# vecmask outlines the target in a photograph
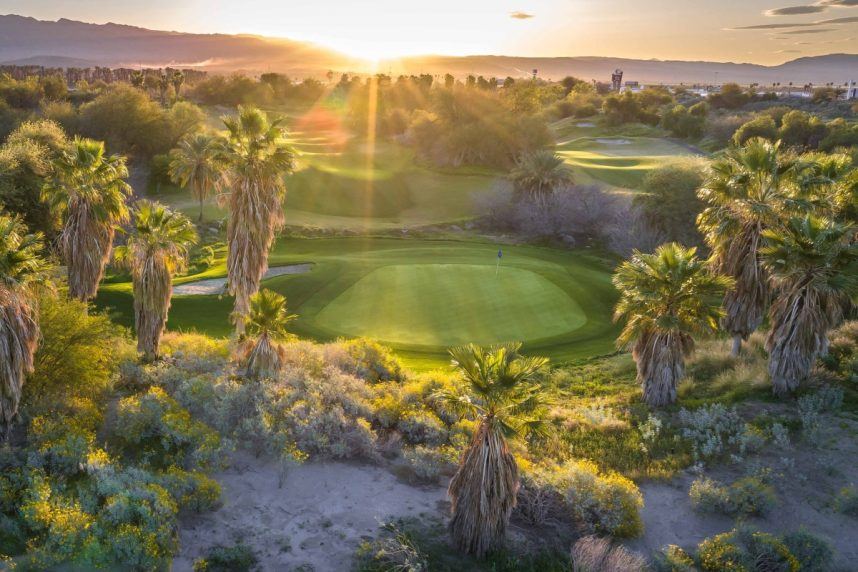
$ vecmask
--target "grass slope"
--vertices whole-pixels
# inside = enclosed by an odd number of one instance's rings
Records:
[[[386,342],[415,367],[433,367],[446,363],[446,350],[450,345],[472,341],[487,343],[511,340],[525,341],[525,351],[546,355],[559,363],[612,352],[616,330],[609,317],[616,295],[610,280],[611,261],[592,254],[526,246],[505,246],[499,275],[495,277],[497,245],[491,243],[381,238],[342,238],[334,239],[287,239],[279,241],[271,255],[271,265],[313,262],[311,273],[273,277],[263,284],[287,296],[291,311],[299,315],[291,330],[298,335],[322,341],[343,337],[365,336]],[[233,299],[225,296],[176,296],[173,301],[168,325],[171,329],[194,330],[221,336],[230,334],[229,314]],[[98,306],[114,308],[117,320],[130,326],[133,319],[131,289],[129,283],[105,284],[96,302]],[[226,273],[222,264],[198,276],[182,278],[182,282]]]

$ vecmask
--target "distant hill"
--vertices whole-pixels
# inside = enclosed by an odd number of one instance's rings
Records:
[[[13,15],[0,16],[0,63],[59,67],[120,66],[160,66],[195,67],[212,71],[276,71],[300,75],[320,75],[330,69],[341,71],[364,71],[367,63],[309,43],[249,35],[195,34],[154,30],[110,23],[99,25],[63,19],[54,22]],[[597,57],[423,56],[383,62],[382,69],[395,73],[452,73],[460,77],[471,73],[499,77],[528,75],[536,68],[540,77],[558,79],[567,75],[608,81],[613,69],[624,69],[626,79],[649,83],[721,83],[729,81],[768,84],[776,82],[797,84],[834,82],[840,84],[848,80],[858,80],[858,54],[832,54],[824,56],[802,58],[776,66],[728,63],[650,60]]]

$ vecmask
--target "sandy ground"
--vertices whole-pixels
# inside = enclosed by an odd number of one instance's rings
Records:
[[[446,489],[440,486],[416,487],[405,484],[383,467],[339,462],[308,463],[291,469],[281,487],[277,464],[237,453],[230,469],[214,476],[222,486],[223,507],[215,511],[182,519],[180,533],[180,553],[173,565],[174,572],[190,572],[194,560],[216,545],[231,546],[240,540],[253,547],[259,556],[262,571],[284,571],[299,568],[317,572],[350,570],[354,552],[362,540],[374,538],[378,534],[379,524],[397,517],[425,517],[441,515],[446,506]]]
[[[784,450],[772,450],[741,465],[718,466],[706,475],[727,484],[743,476],[751,464],[773,468],[773,485],[778,495],[778,503],[774,510],[764,518],[748,519],[750,524],[765,532],[786,533],[803,527],[829,541],[835,550],[835,570],[858,571],[858,519],[835,511],[831,505],[834,495],[845,486],[858,483],[858,422],[840,416],[816,443],[799,442]],[[693,510],[688,498],[688,490],[695,476],[685,473],[668,483],[649,482],[639,485],[646,505],[642,513],[645,529],[644,537],[628,543],[629,547],[647,555],[669,544],[675,544],[690,550],[706,537],[731,530],[734,526],[734,520],[723,515],[701,514]]]
[[[185,283],[173,287],[173,295],[208,295],[224,293],[226,282],[226,277],[221,278],[208,279]],[[292,274],[299,274],[307,272],[311,269],[312,264],[296,264],[269,268],[262,279],[283,275]]]

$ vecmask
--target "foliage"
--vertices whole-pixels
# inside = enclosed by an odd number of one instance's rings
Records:
[[[782,541],[798,561],[802,572],[825,572],[831,569],[834,553],[830,543],[802,528],[784,535]]]
[[[717,482],[707,478],[698,478],[693,482],[689,491],[689,496],[693,507],[697,510],[704,512],[713,512],[742,517],[755,516],[764,516],[770,512],[777,502],[776,496],[772,487],[757,477],[745,477],[736,481],[727,487]]]
[[[430,569],[427,556],[423,554],[413,538],[407,531],[403,531],[396,523],[388,523],[382,526],[384,533],[381,537],[371,542],[363,542],[358,549],[356,556],[358,562],[357,569],[361,572],[426,572]]]
[[[817,441],[822,427],[822,414],[828,412],[836,412],[842,407],[844,392],[840,387],[825,386],[815,393],[804,395],[798,399],[798,412],[803,432],[808,440]]]
[[[733,136],[733,142],[738,146],[744,145],[749,141],[753,139],[759,138],[774,142],[778,137],[778,131],[773,118],[767,115],[760,115],[742,125]]]
[[[659,166],[648,172],[643,181],[642,192],[634,196],[634,204],[640,208],[648,224],[668,241],[691,245],[700,243],[700,236],[695,225],[697,216],[704,206],[697,195],[697,190],[703,185],[705,173],[702,163],[694,161],[682,161]]]
[[[539,201],[544,201],[545,197],[551,195],[561,186],[571,183],[571,175],[565,167],[563,158],[551,151],[542,150],[522,155],[518,160],[514,168],[510,173],[510,178],[514,184],[517,192],[522,196],[528,196],[532,199]]]
[[[834,503],[837,510],[843,513],[858,517],[858,489],[854,486],[848,486],[841,489],[837,494]]]
[[[790,551],[786,544],[775,536],[746,527],[742,527],[704,540],[699,546],[698,557],[702,572],[721,572],[725,570],[734,570],[738,572],[751,572],[755,570],[765,570],[789,572],[798,572],[801,568],[800,562]]]
[[[571,550],[572,572],[642,572],[647,569],[646,560],[640,555],[630,551],[621,545],[612,545],[610,539],[593,536],[586,536],[576,541]]]
[[[219,545],[211,548],[205,557],[195,560],[193,564],[193,572],[251,572],[258,568],[258,558],[250,547],[241,543],[228,547]]]

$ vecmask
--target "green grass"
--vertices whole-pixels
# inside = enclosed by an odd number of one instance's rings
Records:
[[[613,261],[585,251],[574,252],[530,246],[505,246],[499,274],[495,277],[496,243],[380,238],[339,238],[335,239],[285,239],[278,242],[271,255],[271,265],[313,262],[313,270],[305,274],[280,276],[266,280],[263,285],[286,295],[291,311],[299,315],[291,330],[299,336],[325,341],[343,337],[365,336],[387,343],[414,368],[435,367],[447,363],[446,349],[451,345],[472,341],[482,343],[517,340],[525,342],[525,351],[549,356],[555,363],[572,361],[613,352],[616,329],[609,318],[616,295],[609,279]],[[228,319],[233,300],[225,296],[175,296],[168,325],[171,329],[196,330],[218,336],[229,335],[231,328]],[[129,283],[114,283],[103,286],[96,304],[116,310],[115,320],[130,326],[133,320],[131,290]],[[225,275],[222,263],[201,274],[182,278],[179,282]]]

